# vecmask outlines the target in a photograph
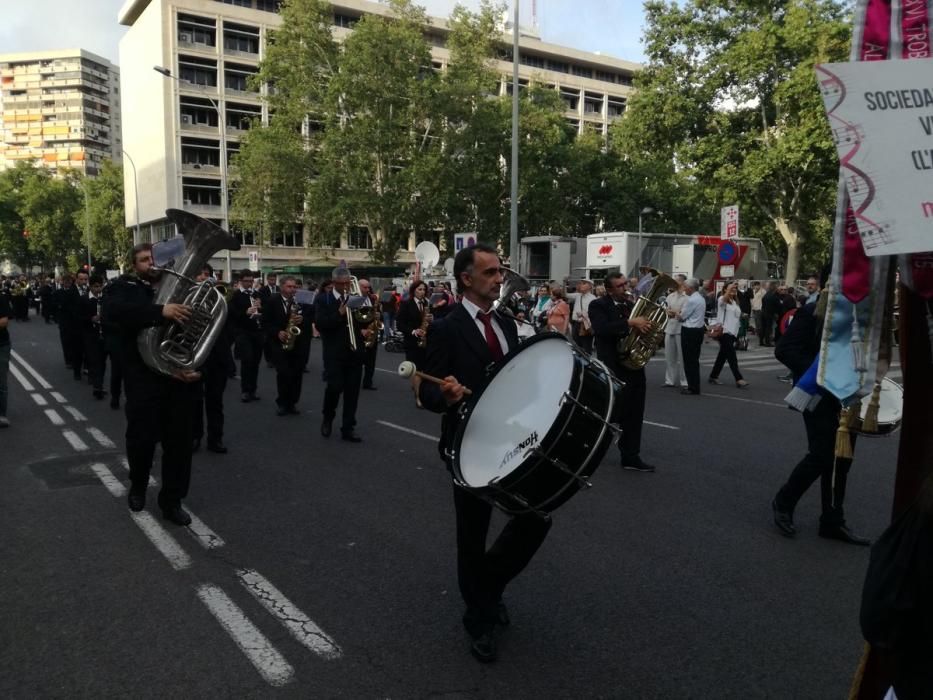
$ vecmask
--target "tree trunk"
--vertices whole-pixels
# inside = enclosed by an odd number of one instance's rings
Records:
[[[795,285],[798,273],[801,249],[801,242],[799,233],[785,218],[776,218],[774,221],[776,227],[787,245],[787,253],[785,269],[785,283],[790,286]]]

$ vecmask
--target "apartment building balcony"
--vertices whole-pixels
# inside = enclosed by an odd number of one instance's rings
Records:
[[[216,57],[218,53],[218,49],[216,45],[210,44],[206,42],[198,41],[188,38],[182,38],[186,35],[180,34],[177,43],[177,47],[186,51],[193,51],[205,55]]]

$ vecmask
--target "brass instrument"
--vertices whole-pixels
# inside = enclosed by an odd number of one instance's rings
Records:
[[[302,331],[300,326],[301,320],[301,308],[292,300],[290,300],[287,313],[288,317],[285,331],[287,335],[286,340],[281,343],[283,351],[289,352],[294,349],[297,339],[301,335]],[[298,321],[294,320],[298,317]]]
[[[658,303],[671,287],[677,287],[677,282],[669,276],[654,269],[649,270],[654,276],[654,280],[649,290],[637,299],[629,318],[644,317],[651,321],[651,328],[645,333],[630,332],[627,336],[619,341],[617,348],[620,364],[629,369],[642,369],[655,353],[663,339],[668,318],[666,309]]]
[[[371,312],[371,307],[365,307],[358,280],[356,276],[350,276],[350,288],[348,297],[345,303],[347,312],[346,314],[350,345],[353,352],[358,351],[357,334],[356,324],[366,327],[373,320],[367,315],[367,311]]]
[[[363,308],[372,308],[373,319],[367,326],[371,332],[370,336],[364,339],[364,347],[368,350],[375,346],[378,341],[379,336],[384,326],[382,315],[381,303],[378,299],[369,307],[361,307]]]
[[[430,311],[430,306],[426,298],[422,311],[422,318],[420,328],[422,332],[417,341],[417,348],[424,349],[427,345],[427,334],[428,328],[432,319]]]
[[[515,302],[515,295],[520,292],[527,291],[531,288],[529,281],[521,275],[510,268],[502,266],[501,269],[503,276],[503,282],[500,288],[500,293],[499,298],[495,303],[496,310],[506,316],[514,320],[518,323],[519,322],[511,305]],[[528,320],[523,322],[529,325],[534,325]]]

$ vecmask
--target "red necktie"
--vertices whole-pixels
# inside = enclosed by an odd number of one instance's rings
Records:
[[[483,325],[486,341],[491,355],[494,362],[500,361],[504,356],[503,350],[494,329],[492,325],[492,312],[484,313],[479,310],[477,317]]]

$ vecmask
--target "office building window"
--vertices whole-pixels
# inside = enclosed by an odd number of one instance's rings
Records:
[[[300,224],[295,224],[275,233],[273,237],[273,245],[277,246],[294,247],[304,247],[303,226]]]
[[[258,10],[270,12],[279,12],[281,4],[281,0],[257,0],[256,5],[256,9]]]
[[[200,45],[213,48],[216,44],[216,37],[215,20],[208,18],[204,18],[193,15],[178,13],[178,40],[181,45]]]
[[[184,206],[221,206],[221,189],[219,180],[196,178],[182,177],[183,194]]]
[[[218,116],[216,111],[209,101],[197,98],[186,96],[180,97],[180,119],[182,128],[190,127],[209,127],[216,128],[218,124]]]
[[[541,57],[536,56],[523,53],[520,50],[519,55],[521,64],[536,68],[545,69],[545,59]]]
[[[182,162],[183,166],[196,169],[207,168],[219,168],[220,160],[219,142],[214,140],[188,137],[182,137],[181,142]]]
[[[239,241],[241,245],[258,245],[259,238],[254,231],[242,227],[235,224],[231,224],[229,229],[231,234]]]
[[[244,92],[249,91],[248,78],[256,73],[255,67],[227,62],[224,69],[224,84],[226,89],[231,90],[236,90]]]
[[[217,87],[217,76],[216,61],[188,55],[179,55],[179,79],[183,82],[187,82],[197,86]]]
[[[338,13],[334,13],[334,25],[340,27],[351,29],[359,21],[359,17]]]
[[[226,125],[228,129],[241,130],[248,130],[255,119],[257,121],[261,120],[261,107],[258,105],[251,105],[228,102],[226,106]]]
[[[591,78],[593,77],[593,70],[587,67],[576,65],[572,66],[572,74],[580,77]]]
[[[252,7],[252,0],[220,0],[225,4],[241,7],[250,8]]]
[[[353,249],[372,249],[373,245],[372,238],[367,227],[363,226],[355,226],[349,228],[347,234],[347,247]]]
[[[236,24],[229,22],[225,22],[223,29],[224,48],[226,52],[237,52],[251,54],[259,54],[259,28],[254,26]]]

